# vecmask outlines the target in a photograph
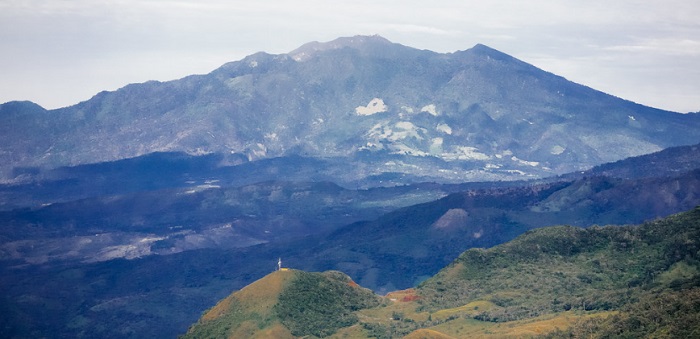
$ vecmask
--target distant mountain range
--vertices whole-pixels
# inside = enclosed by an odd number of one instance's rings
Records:
[[[330,182],[308,182],[315,170],[327,166],[322,160],[281,158],[223,167],[220,155],[189,156],[184,154],[162,153],[108,163],[61,168],[35,175],[36,182],[20,185],[0,185],[0,240],[0,255],[6,259],[15,258],[30,264],[58,260],[96,261],[174,253],[204,248],[235,248],[323,235],[328,238],[324,246],[342,246],[346,243],[368,246],[363,255],[390,248],[389,244],[405,237],[402,243],[411,244],[416,251],[434,240],[443,248],[431,251],[450,261],[465,244],[463,239],[446,253],[446,244],[458,238],[451,232],[433,233],[431,226],[438,216],[444,214],[440,228],[457,230],[470,223],[479,226],[458,231],[477,234],[470,246],[488,246],[508,240],[527,229],[563,222],[576,225],[636,223],[688,209],[700,203],[697,170],[700,166],[700,145],[679,147],[596,167],[588,171],[535,182],[511,182],[448,184],[428,183],[367,189],[347,189]],[[376,289],[382,284],[363,281],[366,286]],[[429,268],[441,262],[428,257]],[[393,262],[376,259],[388,268]],[[329,251],[331,247],[322,250],[315,245],[315,252]],[[410,285],[412,281],[403,281],[400,286]],[[371,270],[372,265],[364,265],[364,270]]]
[[[286,253],[290,262],[299,263],[298,267],[307,270],[340,270],[349,274],[361,284],[381,293],[414,285],[450,261],[466,248],[477,247],[488,247],[508,241],[530,229],[559,224],[587,227],[593,225],[630,224],[665,216],[678,211],[688,210],[700,204],[700,171],[696,170],[678,176],[663,178],[628,180],[600,177],[586,178],[568,182],[468,191],[451,194],[439,200],[399,209],[373,220],[355,223],[344,227],[316,242],[308,242],[303,246],[286,246]]]
[[[313,168],[305,159],[293,163],[284,158],[220,167],[221,158],[211,155],[156,154],[128,160],[41,172],[42,180],[22,185],[0,185],[0,195],[8,201],[25,201],[23,206],[0,211],[0,285],[5,293],[0,298],[0,311],[7,315],[0,323],[2,337],[45,336],[54,333],[74,337],[120,337],[132,335],[171,337],[183,332],[206,309],[231,292],[270,272],[281,255],[290,267],[311,271],[340,270],[350,275],[355,281],[382,294],[415,285],[435,274],[463,251],[475,247],[489,247],[506,242],[533,228],[562,224],[581,226],[637,223],[689,209],[700,204],[700,146],[679,147],[594,168],[587,172],[533,182],[470,183],[457,185],[423,184],[355,190],[324,182],[269,181],[246,183],[250,178],[269,179],[268,174],[281,173],[294,178],[296,169],[302,176]]]
[[[311,43],[287,54],[274,55],[258,53],[225,65],[205,75],[194,75],[176,81],[133,84],[113,92],[101,92],[89,100],[69,107],[48,111],[30,102],[10,102],[0,106],[0,178],[14,183],[38,168],[51,168],[117,160],[157,152],[215,153],[234,154],[247,161],[290,156],[332,159],[345,166],[333,174],[335,182],[355,182],[389,173],[402,174],[404,182],[432,181],[453,182],[526,179],[566,173],[674,146],[693,144],[700,142],[700,115],[674,113],[638,105],[571,82],[481,44],[465,51],[443,54],[398,45],[378,36],[356,36],[325,43]]]

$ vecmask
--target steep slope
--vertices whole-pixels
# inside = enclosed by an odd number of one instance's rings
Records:
[[[271,338],[290,338],[308,336],[324,337],[333,334],[340,328],[350,326],[358,322],[358,318],[353,312],[363,309],[378,306],[381,300],[371,292],[358,286],[347,276],[339,272],[311,273],[294,270],[284,270],[272,273],[234,293],[220,302],[213,308],[205,313],[197,324],[191,327],[184,338]]]
[[[301,273],[294,271],[276,271],[252,283],[241,290],[232,294],[224,299],[203,315],[199,323],[190,328],[186,337],[194,338],[217,337],[221,338],[228,337],[232,338],[243,337],[253,338],[257,336],[263,338],[273,336],[281,338],[292,338],[291,333],[280,322],[274,314],[273,308],[279,301],[280,294],[289,285],[289,281],[296,278]],[[261,329],[259,333],[255,333],[254,329]]]
[[[383,301],[358,288],[340,272],[327,273],[279,272],[271,274],[225,299],[207,313],[189,331],[187,337],[254,337],[274,332],[281,337],[302,336],[345,338],[447,338],[540,336],[605,338],[611,335],[627,337],[694,337],[700,330],[697,320],[700,314],[700,208],[639,226],[578,228],[567,226],[557,226],[530,231],[510,242],[488,249],[472,249],[465,252],[437,274],[414,289],[389,293]],[[294,330],[301,323],[301,328],[314,330]]]
[[[641,156],[628,158],[611,163],[602,164],[595,167],[580,174],[576,173],[563,176],[566,177],[595,176],[603,176],[627,179],[670,176],[700,168],[700,144],[685,146],[668,148],[661,151]]]
[[[173,81],[133,84],[113,92],[102,92],[87,101],[62,109],[47,111],[27,104],[9,103],[0,107],[0,165],[0,176],[10,181],[30,166],[53,167],[121,159],[158,151],[182,151],[192,154],[216,152],[241,154],[249,160],[291,155],[344,158],[348,170],[337,173],[337,181],[350,181],[391,171],[442,181],[466,181],[528,178],[563,173],[679,145],[694,144],[700,140],[700,114],[683,115],[642,106],[573,83],[483,45],[455,53],[441,54],[394,44],[382,38],[360,36],[307,45],[288,54],[272,55],[261,52],[225,65],[206,75],[196,75]]]
[[[470,317],[488,322],[503,322],[570,310],[591,311],[622,311],[620,315],[608,321],[609,331],[615,322],[618,329],[617,335],[634,333],[654,337],[665,333],[675,337],[684,337],[679,333],[697,333],[700,329],[697,323],[683,324],[684,319],[696,318],[700,310],[700,267],[699,263],[700,208],[640,226],[591,228],[556,227],[539,229],[527,233],[508,243],[488,249],[470,249],[434,277],[419,286],[420,303],[431,312],[451,307],[456,315],[462,312],[471,313]],[[627,313],[665,300],[690,309],[680,319],[672,317],[682,314],[672,308],[658,307],[655,320],[640,313],[635,315],[640,323],[624,323],[630,320]],[[453,309],[480,300],[494,303],[495,307],[473,314],[473,309]],[[690,298],[684,302],[677,301],[682,294]]]
[[[383,293],[395,289],[413,286],[445,265],[467,248],[476,247],[490,247],[510,240],[530,229],[561,224],[584,227],[611,224],[635,224],[687,210],[700,204],[700,171],[696,170],[673,177],[629,180],[601,177],[584,178],[575,181],[482,190],[473,190],[452,194],[439,200],[397,210],[372,221],[355,223],[342,228],[328,236],[306,252],[302,251],[298,257],[318,257],[316,265],[307,268],[316,270],[336,269],[347,272],[361,284]]]
[[[659,168],[659,177],[625,180],[616,178],[594,177],[564,182],[517,186],[464,186],[467,191],[434,202],[401,209],[369,221],[348,225],[332,237],[310,236],[292,241],[233,249],[232,229],[220,227],[233,222],[236,214],[246,220],[261,222],[245,215],[261,210],[276,211],[327,227],[343,220],[356,202],[369,217],[380,206],[399,206],[432,191],[433,185],[400,187],[353,191],[326,183],[296,183],[270,182],[239,187],[225,187],[223,181],[209,184],[222,186],[184,195],[207,183],[204,177],[184,187],[167,192],[149,192],[110,199],[57,204],[11,212],[31,217],[14,234],[12,244],[1,249],[4,260],[14,254],[18,259],[0,261],[0,285],[3,291],[1,307],[6,322],[0,325],[0,336],[39,337],[53,336],[82,337],[174,336],[185,331],[205,310],[235,289],[240,288],[269,272],[278,256],[283,256],[292,267],[309,271],[339,270],[348,273],[358,283],[381,293],[413,286],[430,277],[469,247],[490,247],[512,239],[533,227],[563,224],[582,226],[638,223],[698,206],[698,171],[668,177],[669,171]],[[190,234],[172,234],[169,239],[156,239],[147,233],[128,238],[106,235],[111,222],[125,220],[123,231],[177,233],[179,229],[168,229],[178,220],[167,215],[175,212],[178,216],[195,215],[203,210],[209,219],[223,217],[217,228],[194,228]],[[182,167],[181,156],[162,155],[119,164],[102,164],[106,169],[124,166],[129,174],[138,175],[140,164]],[[129,258],[95,262],[81,262],[84,253],[120,254],[116,249],[149,249],[151,255],[136,251]],[[270,236],[290,230],[288,222],[249,224],[259,235]],[[40,224],[49,225],[48,215],[62,216],[64,222],[43,229],[61,234],[42,233],[43,238],[25,242],[21,235],[41,230]],[[680,154],[663,158],[669,169],[682,168],[686,157]],[[102,201],[106,207],[129,206],[132,213],[111,213],[120,209],[79,209]],[[184,244],[206,247],[178,253],[174,249]],[[49,260],[64,254],[74,255],[72,262]],[[29,264],[21,258],[26,253],[38,254],[29,256],[36,264]],[[272,235],[263,232],[271,226],[277,227]],[[48,241],[51,236],[62,238],[61,243]],[[646,167],[639,158],[632,165]],[[96,227],[105,227],[98,233],[89,233]],[[197,173],[192,166],[187,165],[188,173]],[[87,182],[100,176],[88,176]],[[280,169],[276,166],[255,168]],[[86,232],[73,237],[75,231]],[[258,166],[260,162],[246,164]]]

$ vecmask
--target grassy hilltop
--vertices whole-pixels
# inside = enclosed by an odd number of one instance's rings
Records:
[[[332,271],[321,273],[312,273],[295,270],[284,270],[272,273],[224,299],[203,315],[199,322],[190,328],[185,338],[209,338],[214,337],[227,338],[292,338],[302,336],[310,336],[323,337],[333,334],[337,329],[358,323],[358,317],[354,312],[358,310],[378,306],[382,299],[368,290],[360,287],[343,273]]]
[[[581,228],[561,226],[533,230],[508,243],[488,249],[470,249],[437,274],[414,289],[399,291],[380,297],[360,287],[341,272],[310,273],[294,270],[274,272],[223,300],[205,314],[189,331],[185,337],[258,338],[328,337],[337,338],[436,338],[545,336],[554,337],[698,337],[700,331],[700,207],[688,212],[638,226]]]

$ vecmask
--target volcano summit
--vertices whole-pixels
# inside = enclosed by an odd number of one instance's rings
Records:
[[[398,45],[378,36],[354,36],[323,43],[311,42],[287,54],[271,55],[263,52],[226,64],[206,75],[195,75],[168,82],[150,82],[129,85],[113,92],[102,92],[87,101],[68,107],[49,111],[29,102],[10,102],[0,106],[0,176],[6,181],[13,181],[28,168],[50,168],[123,159],[159,151],[180,151],[192,154],[226,153],[244,161],[293,156],[327,159],[337,164],[325,172],[341,184],[392,175],[402,180],[452,182],[525,179],[565,173],[674,146],[697,143],[700,138],[700,114],[680,114],[639,105],[569,81],[483,45],[452,53],[442,54]]]

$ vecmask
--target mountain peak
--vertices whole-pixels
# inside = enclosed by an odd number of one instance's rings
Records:
[[[376,35],[346,37],[323,43],[313,42],[287,54],[258,53],[227,64],[208,74],[163,83],[153,82],[131,85],[114,92],[105,92],[88,101],[62,109],[60,114],[19,114],[23,107],[3,106],[0,116],[0,143],[5,147],[0,154],[0,180],[14,180],[14,167],[74,165],[133,157],[156,151],[181,151],[193,154],[221,152],[244,155],[249,161],[299,155],[309,158],[348,157],[352,162],[370,164],[372,171],[327,171],[330,179],[346,182],[384,180],[374,176],[402,173],[395,182],[505,180],[539,177],[585,169],[602,163],[661,150],[666,147],[697,143],[700,136],[700,115],[679,116],[626,102],[571,82],[481,44],[457,53],[443,54],[401,45]],[[383,167],[387,158],[400,158],[417,166]],[[466,164],[475,171],[454,170]],[[27,119],[9,121],[19,115]]]
[[[198,338],[208,336],[207,333],[221,333],[228,337],[281,337],[286,338],[311,336],[325,337],[334,333],[339,328],[355,324],[359,321],[353,311],[379,306],[382,299],[369,290],[361,287],[352,281],[349,276],[339,271],[309,272],[294,270],[285,270],[273,272],[224,299],[206,313],[202,317],[188,332],[184,337]]]
[[[512,60],[516,59],[507,54],[495,49],[480,43],[478,43],[473,47],[465,52],[473,53],[478,55],[485,56],[495,59],[500,60]]]
[[[498,51],[484,44],[478,43],[473,47],[472,46],[472,50],[479,51]]]
[[[40,105],[30,101],[11,101],[1,104],[0,105],[0,117],[15,116],[33,116],[47,111]]]
[[[31,101],[10,101],[5,103],[0,104],[0,111],[5,110],[31,110],[46,111],[43,107],[38,104]]]
[[[341,37],[329,42],[320,42],[316,41],[307,43],[287,54],[298,61],[304,61],[309,59],[318,52],[341,49],[343,48],[364,49],[371,46],[385,46],[393,44],[392,42],[378,35],[358,35],[350,37]]]
[[[343,47],[351,47],[364,44],[371,43],[391,44],[392,42],[385,38],[379,35],[375,34],[376,35],[357,35],[350,37],[340,37],[335,39],[327,44],[332,44],[339,45]]]

